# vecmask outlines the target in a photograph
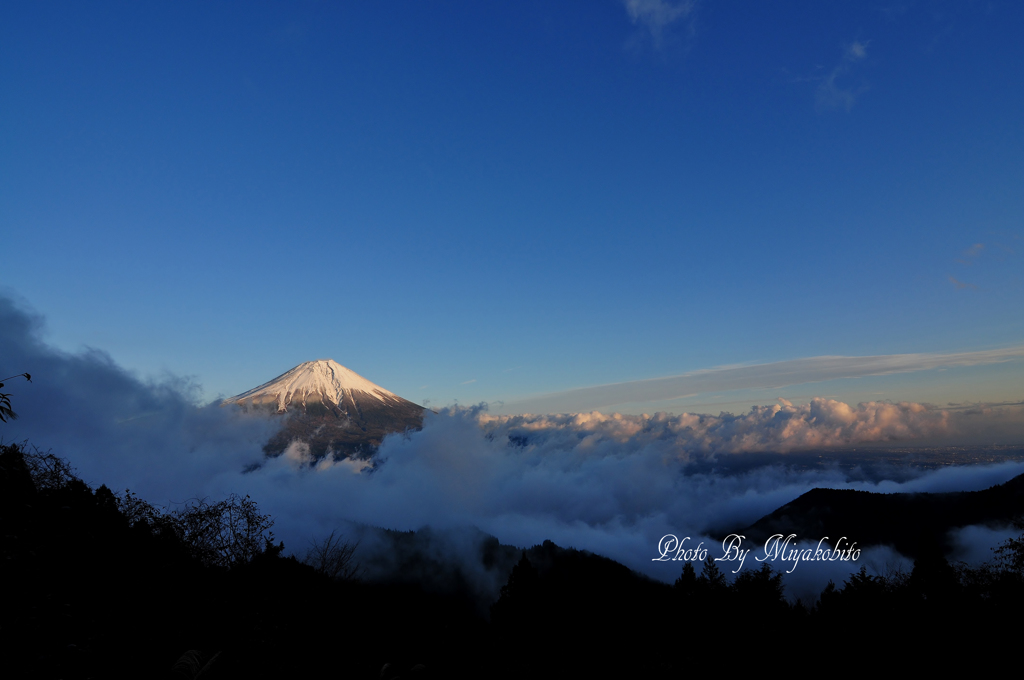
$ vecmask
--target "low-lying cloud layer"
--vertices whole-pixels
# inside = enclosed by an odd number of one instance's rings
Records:
[[[663,443],[673,455],[684,459],[695,453],[706,454],[764,451],[784,452],[799,449],[942,437],[951,431],[953,423],[950,413],[913,403],[868,402],[854,407],[834,400],[817,398],[807,404],[795,405],[785,400],[776,405],[755,407],[745,414],[736,415],[725,413],[716,416],[701,414],[627,416],[619,414],[606,415],[599,413],[547,416],[514,416],[481,418],[485,427],[517,441],[560,439],[578,439],[578,446],[597,446],[601,442],[609,442],[616,446],[637,449],[655,442]]]
[[[194,497],[248,494],[276,519],[275,533],[293,550],[302,554],[309,540],[354,522],[402,530],[431,526],[443,531],[473,525],[506,543],[527,546],[546,540],[603,554],[668,582],[678,575],[680,564],[653,562],[659,538],[669,533],[709,543],[708,532],[726,527],[741,528],[817,485],[887,491],[985,488],[1024,471],[1020,464],[947,470],[933,474],[911,474],[903,481],[854,481],[838,468],[798,470],[778,465],[731,474],[693,472],[693,463],[758,451],[792,451],[884,442],[948,441],[997,426],[1020,435],[1020,408],[944,411],[917,404],[870,403],[853,406],[821,398],[800,406],[785,402],[737,415],[628,416],[593,413],[561,416],[493,416],[483,408],[459,408],[428,414],[422,432],[386,437],[372,469],[349,461],[311,465],[307,450],[297,443],[284,455],[266,462],[260,448],[280,422],[248,417],[234,409],[195,405],[187,385],[172,382],[146,383],[128,374],[102,352],[60,353],[40,340],[41,320],[0,297],[0,371],[33,373],[33,383],[7,385],[20,418],[0,430],[5,441],[22,439],[67,458],[87,482],[134,491],[156,504],[181,502]],[[820,571],[805,586],[809,592],[837,574]],[[451,558],[472,564],[471,549],[462,547]],[[879,570],[890,557],[882,551],[875,556]]]

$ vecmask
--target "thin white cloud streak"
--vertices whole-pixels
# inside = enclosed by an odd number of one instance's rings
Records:
[[[696,3],[691,0],[673,3],[666,0],[624,0],[624,5],[632,23],[644,26],[650,33],[656,47],[660,47],[665,32],[671,24],[688,16],[693,10]]]
[[[826,356],[804,358],[772,363],[707,369],[676,376],[594,386],[547,394],[505,403],[500,410],[506,413],[568,413],[604,409],[623,404],[636,404],[677,399],[696,394],[744,389],[775,388],[841,379],[904,373],[958,366],[969,366],[1005,362],[1024,358],[1024,345],[1002,349],[942,354],[901,354],[858,357]]]
[[[843,87],[837,83],[837,80],[849,72],[853,64],[865,58],[868,43],[855,41],[846,47],[842,60],[828,75],[823,78],[816,92],[816,106],[819,111],[842,108],[849,111],[859,95],[866,91],[867,87],[863,85],[857,88]]]

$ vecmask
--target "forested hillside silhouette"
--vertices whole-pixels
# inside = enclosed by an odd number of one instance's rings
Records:
[[[548,542],[523,550],[488,541],[481,557],[509,574],[498,600],[483,608],[455,576],[432,582],[362,582],[348,546],[335,534],[313,546],[305,563],[286,555],[271,533],[273,521],[250,498],[198,499],[174,510],[156,508],[127,491],[90,488],[57,456],[10,443],[0,447],[0,527],[3,537],[2,574],[5,596],[0,623],[4,662],[35,677],[69,678],[438,677],[577,677],[588,674],[659,677],[718,671],[742,658],[753,664],[807,662],[882,663],[897,658],[949,661],[1011,642],[1018,628],[1012,622],[1024,601],[1024,538],[1006,543],[994,564],[978,568],[950,564],[939,550],[920,554],[911,571],[875,576],[863,569],[841,584],[829,584],[816,602],[788,602],[781,573],[766,564],[744,569],[730,583],[713,560],[682,564],[674,586],[653,581],[611,560]],[[412,552],[402,558],[410,565],[420,559]]]
[[[844,489],[815,488],[738,532],[758,545],[777,533],[786,536],[793,534],[801,538],[828,536],[832,544],[841,537],[855,538],[859,546],[889,545],[905,556],[915,558],[935,552],[948,553],[951,548],[950,530],[973,525],[1006,526],[1024,514],[1024,474],[1001,484],[980,491],[936,493],[882,493]]]

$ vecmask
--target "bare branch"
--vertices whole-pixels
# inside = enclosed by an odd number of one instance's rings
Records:
[[[313,567],[317,572],[335,580],[352,580],[358,577],[361,570],[360,566],[353,558],[359,542],[353,543],[344,541],[342,535],[335,530],[325,539],[321,541],[313,540],[304,560],[305,563]]]

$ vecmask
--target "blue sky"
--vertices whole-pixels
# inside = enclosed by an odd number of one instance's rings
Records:
[[[97,347],[140,376],[192,375],[208,398],[239,393],[309,359],[332,358],[397,393],[420,403],[527,403],[530,395],[825,356],[926,355],[961,359],[893,362],[912,368],[882,375],[802,374],[797,385],[703,384],[696,394],[601,406],[621,410],[745,410],[753,404],[825,396],[845,400],[1008,401],[1024,399],[1024,300],[1024,43],[1024,6],[1013,2],[776,3],[620,1],[594,2],[8,3],[0,23],[0,229],[3,247],[2,291],[46,318],[48,342],[67,351]]]

